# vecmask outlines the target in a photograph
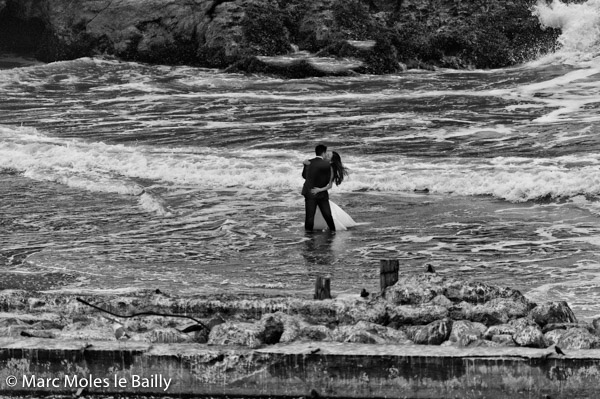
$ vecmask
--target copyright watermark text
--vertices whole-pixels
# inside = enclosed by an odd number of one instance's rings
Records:
[[[161,374],[154,374],[145,377],[137,375],[121,376],[115,375],[111,377],[95,377],[90,374],[85,376],[79,375],[66,375],[59,377],[40,377],[33,374],[29,375],[11,375],[7,376],[5,382],[7,387],[24,389],[31,388],[76,388],[160,388],[167,392],[173,379],[165,377]]]

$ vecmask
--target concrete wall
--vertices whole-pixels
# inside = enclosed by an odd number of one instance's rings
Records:
[[[255,350],[194,344],[155,345],[127,342],[91,342],[4,338],[0,340],[0,391],[4,394],[72,393],[83,387],[83,393],[143,393],[155,395],[226,396],[254,396],[368,398],[400,397],[413,398],[544,398],[580,398],[600,397],[600,350],[572,351],[560,357],[548,349],[510,348],[454,348],[450,347],[316,343],[281,345]]]

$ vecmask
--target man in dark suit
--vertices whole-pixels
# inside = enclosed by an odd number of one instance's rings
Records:
[[[331,168],[328,158],[327,149],[326,145],[318,144],[315,149],[316,157],[310,160],[309,164],[304,166],[302,176],[305,180],[301,194],[305,197],[305,209],[306,213],[305,222],[305,231],[313,231],[315,214],[318,206],[331,232],[335,232],[335,227],[331,212],[329,201],[328,191],[323,191],[313,195],[311,191],[314,187],[321,188],[329,184],[331,176]]]

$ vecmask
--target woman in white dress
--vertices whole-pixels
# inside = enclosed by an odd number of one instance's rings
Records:
[[[349,175],[342,163],[340,155],[336,152],[332,150],[332,155],[330,160],[331,168],[331,176],[329,184],[327,186],[319,188],[314,188],[310,191],[314,194],[331,189],[334,182],[337,185],[341,184],[345,176]],[[337,231],[343,231],[358,224],[349,215],[338,206],[330,200],[329,202],[335,226]],[[314,229],[323,229],[327,228],[327,225],[318,206],[317,209],[314,221]]]

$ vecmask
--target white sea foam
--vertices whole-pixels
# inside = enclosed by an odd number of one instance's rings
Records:
[[[257,192],[274,190],[297,191],[302,184],[300,163],[308,154],[291,151],[284,155],[278,150],[216,150],[208,148],[162,148],[139,146],[112,145],[74,140],[69,141],[46,137],[27,127],[20,132],[14,129],[0,128],[0,168],[16,169],[35,179],[54,181],[77,189],[115,193],[121,195],[141,196],[140,203],[144,208],[165,215],[169,212],[160,203],[160,199],[144,193],[137,179],[148,179],[173,188],[193,186],[197,189],[249,189]],[[441,159],[431,160],[389,155],[364,157],[357,155],[344,157],[351,171],[350,177],[334,190],[341,192],[360,190],[391,192],[411,192],[416,189],[428,188],[430,193],[464,195],[490,195],[510,201],[519,202],[546,197],[571,197],[581,194],[593,196],[600,195],[600,175],[597,170],[600,159],[592,153],[586,157],[562,157],[546,159],[535,159],[514,157],[508,158],[499,157],[488,159]]]
[[[565,63],[576,64],[592,60],[600,55],[600,0],[589,0],[583,3],[574,3],[566,4],[559,0],[554,0],[550,3],[539,1],[532,11],[539,19],[543,26],[561,29],[562,33],[559,38],[560,51],[545,60],[558,60]]]

